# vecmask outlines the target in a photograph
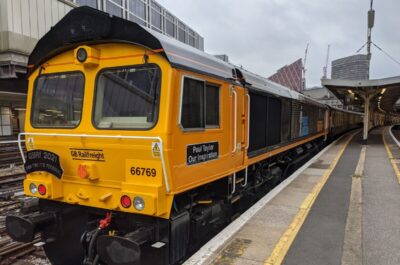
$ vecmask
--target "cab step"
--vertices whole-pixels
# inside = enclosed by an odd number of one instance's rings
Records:
[[[233,204],[240,200],[241,196],[240,194],[238,195],[236,195],[231,198],[231,204]]]

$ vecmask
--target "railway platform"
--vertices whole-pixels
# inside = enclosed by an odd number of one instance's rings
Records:
[[[187,261],[184,265],[267,265],[280,264],[313,265],[348,264],[355,265],[400,264],[400,185],[400,173],[398,167],[400,160],[399,143],[391,132],[390,127],[381,127],[371,131],[368,143],[363,145],[361,130],[347,133],[334,142],[284,181],[205,245]]]

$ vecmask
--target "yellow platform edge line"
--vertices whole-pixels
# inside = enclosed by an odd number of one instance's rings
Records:
[[[349,136],[344,145],[334,159],[329,167],[324,173],[321,179],[314,187],[311,193],[306,197],[302,203],[298,212],[292,221],[292,222],[288,228],[281,237],[271,254],[264,262],[264,265],[278,265],[282,263],[290,247],[297,235],[318,195],[326,183],[328,179],[348,145],[352,139],[358,132],[358,131]]]
[[[400,183],[400,171],[397,165],[394,161],[393,159],[394,159],[393,155],[386,141],[385,137],[385,133],[383,130],[382,136],[383,142],[385,146],[386,152],[387,152],[390,163],[391,163],[396,175],[398,182],[399,185]],[[387,129],[390,130],[390,127]]]

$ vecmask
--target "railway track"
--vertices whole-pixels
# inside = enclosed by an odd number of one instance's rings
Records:
[[[8,167],[11,165],[22,165],[23,162],[21,156],[18,146],[17,141],[14,139],[9,139],[11,140],[0,141],[0,168]],[[25,146],[24,148],[23,146],[24,150],[25,152]]]
[[[41,247],[34,245],[42,240],[38,234],[34,241],[30,243],[22,243],[13,241],[6,233],[5,224],[5,216],[11,214],[19,214],[23,201],[27,199],[22,193],[21,191],[12,191],[13,195],[5,200],[0,200],[0,265],[23,264],[49,264]],[[0,193],[3,192],[4,194],[3,186],[0,186]],[[4,177],[0,177],[1,182]],[[16,179],[14,183],[18,183]],[[21,186],[18,190],[22,190]],[[23,183],[20,180],[19,183]]]
[[[34,245],[40,242],[39,234],[32,243],[22,243],[13,241],[6,233],[5,224],[5,216],[12,214],[18,214],[24,201],[28,199],[23,194],[23,179],[26,177],[23,169],[21,156],[16,141],[0,141],[0,265],[46,265],[50,264],[47,259],[41,247]]]
[[[13,175],[9,176],[4,176],[0,177],[0,183],[12,184],[12,188],[0,185],[0,194],[9,194],[7,198],[3,197],[0,202],[0,265],[13,264],[19,258],[31,253],[35,251],[36,247],[32,244],[26,244],[15,242],[6,234],[5,224],[4,223],[6,215],[11,214],[16,214],[20,211],[21,205],[21,201],[23,198],[23,196],[13,190],[18,189],[18,185],[21,186],[21,180],[19,180],[19,175],[15,180]]]
[[[396,138],[399,142],[400,140],[400,125],[396,125],[392,127],[392,133]]]

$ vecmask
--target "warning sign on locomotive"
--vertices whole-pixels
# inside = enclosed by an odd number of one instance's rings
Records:
[[[198,144],[190,145],[187,146],[187,165],[192,165],[212,160],[217,159],[218,159],[219,155],[219,143],[217,142],[210,142],[208,143],[202,143]]]

